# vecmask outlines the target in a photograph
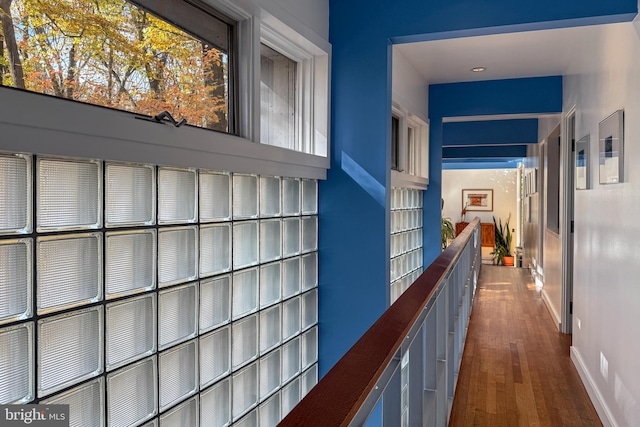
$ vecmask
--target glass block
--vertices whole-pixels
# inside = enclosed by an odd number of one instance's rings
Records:
[[[313,214],[317,214],[318,205],[317,201],[318,197],[317,186],[317,180],[302,179],[302,214],[305,215]]]
[[[105,167],[105,226],[110,227],[129,225],[148,225],[155,224],[156,209],[155,167],[148,165],[120,164],[107,163]]]
[[[257,357],[258,353],[258,316],[254,315],[232,324],[232,367],[234,370],[238,368]]]
[[[318,361],[318,341],[317,326],[302,334],[302,369],[306,369]]]
[[[298,374],[300,370],[300,345],[299,338],[295,338],[282,347],[282,384],[287,382]]]
[[[234,422],[234,427],[258,427],[258,417],[257,410],[254,410],[235,423]]]
[[[204,226],[200,227],[200,277],[205,277],[230,271],[231,269],[231,224],[222,224],[220,225]]]
[[[0,404],[13,404],[26,403],[32,401],[34,397],[34,368],[33,325],[32,321],[19,325],[0,329],[0,371],[6,374],[0,375]],[[12,373],[8,376],[6,373]]]
[[[264,426],[274,426],[278,424],[281,420],[281,402],[280,393],[277,393],[274,395],[261,405],[259,409],[259,425]]]
[[[154,289],[156,284],[156,229],[127,232],[105,232],[106,245],[105,266],[105,297],[108,299]]]
[[[254,175],[233,174],[233,219],[254,218],[258,217],[258,177]]]
[[[200,394],[200,413],[201,427],[224,427],[230,425],[231,421],[231,392],[230,388],[231,380],[227,379],[213,386]]]
[[[257,364],[255,363],[234,374],[232,378],[233,382],[233,388],[232,410],[233,420],[235,421],[257,404],[258,400],[258,371]]]
[[[258,309],[258,268],[254,268],[235,273],[233,277],[232,306],[232,317],[234,320],[253,312]]]
[[[283,298],[288,298],[299,293],[300,289],[300,258],[294,258],[283,261]]]
[[[200,206],[199,214],[201,222],[219,221],[225,221],[231,219],[231,176],[227,173],[220,173],[200,171],[199,178]]]
[[[109,371],[125,364],[154,353],[156,349],[156,293],[141,296],[106,305],[106,369]]]
[[[192,227],[185,227],[161,229],[158,233],[158,282],[160,287],[197,279],[198,258],[197,253],[197,227]]]
[[[287,301],[283,302],[283,319],[282,324],[283,328],[282,337],[285,341],[290,338],[296,335],[300,332],[300,298],[298,297]]]
[[[39,314],[102,300],[102,233],[92,233],[89,234],[68,235],[38,238],[36,243],[38,275],[37,309]]]
[[[233,228],[233,268],[236,269],[258,264],[258,223],[255,221],[250,221],[248,222],[244,222],[234,223]]]
[[[181,345],[159,354],[159,406],[161,412],[176,403],[187,397],[192,395],[198,391],[198,356],[196,342],[195,340]]]
[[[231,277],[227,275],[220,277],[201,281],[200,286],[200,299],[199,324],[200,334],[229,322],[231,315]]]
[[[278,349],[261,358],[259,363],[260,369],[260,399],[261,401],[265,399],[279,388],[281,376],[281,359],[280,350]]]
[[[199,425],[199,401],[198,396],[194,396],[194,397],[179,405],[165,414],[161,415],[159,420],[160,427],[174,427],[197,426]]]
[[[104,427],[105,400],[104,377],[100,377],[96,379],[49,399],[42,400],[40,404],[65,404],[69,405],[69,427]]]
[[[283,418],[299,403],[300,399],[300,383],[299,378],[297,378],[282,389],[281,395],[282,413]]]
[[[196,306],[198,299],[198,293],[197,284],[194,283],[159,292],[158,321],[158,344],[160,350],[164,349],[193,337],[197,335],[197,317]]]
[[[196,171],[192,169],[179,169],[159,167],[158,172],[158,224],[183,223],[188,223],[197,221],[197,192]]]
[[[318,382],[318,376],[317,363],[310,368],[302,374],[301,379],[301,398],[308,394],[311,390]]]
[[[302,217],[302,251],[305,252],[317,250],[318,246],[317,242],[318,240],[318,222],[316,216],[309,217]]]
[[[282,181],[283,215],[288,216],[300,215],[300,180],[293,178],[283,178]]]
[[[67,229],[75,229],[98,228],[102,225],[102,198],[101,194],[102,186],[102,178],[101,163],[92,161],[79,161],[39,158],[37,162],[37,231],[47,231]]]
[[[0,195],[0,234],[15,233],[29,233],[32,229],[32,199],[31,156],[21,155],[0,154]]]
[[[154,416],[157,412],[158,389],[156,356],[143,360],[107,375],[107,420],[109,426],[128,426],[137,425]]]
[[[312,289],[318,286],[318,270],[317,253],[312,253],[302,257],[302,290]]]
[[[280,262],[279,262],[269,264],[260,266],[260,308],[266,307],[280,301],[281,293],[281,271],[282,267]]]
[[[159,420],[155,419],[150,422],[143,425],[141,426],[144,427],[158,427],[158,421]]]
[[[231,372],[231,367],[230,344],[231,340],[230,327],[227,326],[206,335],[200,337],[199,341],[200,359],[200,383],[201,389],[206,387],[227,374]]]
[[[0,324],[8,322],[27,318],[32,315],[32,290],[33,252],[31,239],[21,239],[17,240],[10,240],[0,241]]]
[[[285,257],[300,254],[300,222],[299,218],[288,218],[283,220],[282,224],[283,256]]]
[[[48,318],[38,321],[38,393],[39,397],[45,396],[63,388],[74,384],[102,373],[104,344],[103,337],[103,306],[91,308]]]
[[[260,221],[260,262],[266,262],[275,260],[280,258],[282,250],[281,235],[281,221],[278,219],[274,220],[264,220]]]
[[[281,180],[277,177],[268,177],[262,176],[260,179],[260,217],[268,217],[279,216],[281,213]]]
[[[317,290],[313,290],[302,295],[302,330],[306,329],[311,326],[312,326],[318,322],[318,311]]]
[[[260,312],[260,351],[262,355],[281,343],[281,331],[282,327],[281,318],[281,306],[279,305]]]

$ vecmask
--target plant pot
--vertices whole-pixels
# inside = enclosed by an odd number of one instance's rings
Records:
[[[506,266],[514,266],[514,256],[504,256],[503,259],[503,265]]]

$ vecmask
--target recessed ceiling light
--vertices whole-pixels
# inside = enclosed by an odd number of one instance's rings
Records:
[[[479,66],[481,67],[475,67],[470,70],[473,72],[484,72],[486,69],[486,67],[485,67]]]

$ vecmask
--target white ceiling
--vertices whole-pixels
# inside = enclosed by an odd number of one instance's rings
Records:
[[[592,26],[469,37],[405,44],[394,45],[394,52],[400,52],[423,76],[431,84],[557,75],[566,75],[577,69],[583,71],[585,66],[589,66],[588,56],[590,46],[601,37],[606,37],[605,33],[606,27],[621,25],[632,25],[629,23]],[[473,73],[469,69],[479,66],[487,67],[483,73]]]

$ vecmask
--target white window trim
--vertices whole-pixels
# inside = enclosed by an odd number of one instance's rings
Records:
[[[261,9],[250,4],[241,5],[225,0],[210,0],[206,2],[238,22],[238,123],[239,136],[187,126],[178,128],[136,119],[134,114],[4,87],[0,87],[0,150],[145,163],[164,165],[315,179],[326,179],[326,170],[330,167],[329,126],[329,83],[330,44],[315,37],[313,43]],[[313,95],[313,109],[309,108],[313,126],[306,144],[315,144],[317,134],[326,140],[326,152],[322,155],[309,154],[258,143],[260,130],[260,77],[260,43],[265,32],[281,35],[279,48],[287,47],[286,53],[297,50],[296,59],[303,60],[312,68],[312,77],[324,70],[326,78],[316,84],[313,78],[308,83],[307,96]]]
[[[396,187],[413,188],[426,190],[429,182],[428,174],[429,170],[428,166],[429,158],[429,126],[428,122],[411,113],[405,108],[394,102],[392,106],[392,115],[399,118],[399,139],[398,162],[398,170],[391,170],[391,180],[392,186]],[[414,155],[417,160],[417,174],[408,174],[409,169],[408,164],[409,158],[408,151],[409,147],[408,138],[408,127],[414,128],[415,151]]]

